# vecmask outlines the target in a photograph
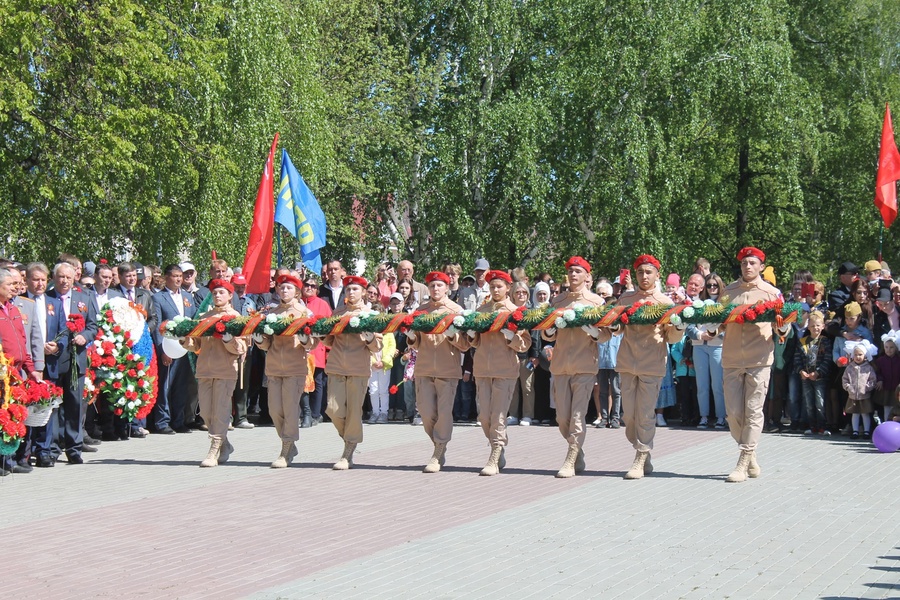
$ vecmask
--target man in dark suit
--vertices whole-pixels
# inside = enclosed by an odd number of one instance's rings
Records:
[[[57,364],[59,381],[64,391],[62,409],[64,422],[62,444],[70,464],[82,464],[83,429],[85,414],[85,406],[83,402],[84,374],[86,370],[87,345],[93,341],[98,331],[96,305],[93,297],[75,286],[75,270],[69,263],[58,263],[53,270],[54,289],[47,294],[60,300],[66,318],[73,314],[81,314],[85,320],[85,330],[73,335],[68,345],[58,353]],[[74,390],[71,380],[77,375]]]
[[[138,285],[138,272],[135,264],[125,262],[118,265],[117,269],[119,280],[119,286],[118,291],[131,302],[143,308],[149,329],[152,333],[156,328],[156,314],[151,293]],[[135,419],[131,424],[131,437],[145,437],[146,418],[142,419]]]
[[[64,334],[59,340],[55,341],[59,333],[66,330],[66,317],[61,301],[46,294],[50,270],[43,263],[35,262],[27,266],[25,283],[28,297],[34,302],[35,323],[41,329],[41,335],[44,340],[43,348],[45,359],[43,372],[44,378],[59,385],[59,372],[58,363],[60,355],[68,350],[69,336]],[[52,446],[56,435],[58,409],[54,409],[48,424],[42,427],[36,427],[31,429],[32,453],[38,467],[53,467],[55,463]]]
[[[333,260],[326,263],[325,271],[326,281],[319,288],[318,296],[327,302],[332,311],[344,305],[344,298],[343,277],[347,274],[339,260]]]
[[[167,356],[162,347],[163,337],[157,326],[151,330],[156,348],[158,365],[158,394],[156,403],[150,415],[151,423],[158,433],[190,433],[191,429],[185,425],[187,411],[192,407],[196,408],[198,402],[196,381],[187,355],[177,358]],[[165,288],[153,295],[153,303],[156,314],[155,321],[160,324],[178,317],[193,319],[197,308],[193,296],[182,289],[183,277],[182,269],[176,264],[170,264],[164,268]]]

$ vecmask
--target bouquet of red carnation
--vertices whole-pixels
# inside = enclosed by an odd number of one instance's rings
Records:
[[[26,434],[26,427],[24,422],[28,415],[28,410],[25,406],[11,403],[5,408],[0,408],[0,438],[4,444],[13,444],[17,447],[19,442]]]
[[[842,356],[837,359],[836,364],[841,368],[845,367],[849,364],[849,360],[847,356]]]
[[[85,319],[82,315],[77,313],[73,313],[68,317],[66,325],[67,329],[73,334],[78,334],[85,330],[86,324]]]

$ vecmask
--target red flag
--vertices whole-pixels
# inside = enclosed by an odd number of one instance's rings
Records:
[[[887,104],[883,125],[876,181],[875,205],[880,212],[886,228],[889,228],[898,215],[898,210],[896,194],[896,181],[900,179],[900,156],[894,138],[890,109]]]
[[[259,185],[255,206],[253,223],[250,230],[242,272],[247,280],[246,293],[265,293],[269,291],[270,274],[274,225],[274,188],[273,181],[274,155],[279,136],[276,132]]]

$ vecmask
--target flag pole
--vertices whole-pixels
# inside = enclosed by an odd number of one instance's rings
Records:
[[[882,251],[883,247],[884,225],[883,221],[880,226],[880,236],[879,245],[878,258],[879,262],[883,260],[883,256]]]
[[[280,228],[276,227],[276,267],[279,268],[282,266],[283,253],[282,252],[282,246]]]

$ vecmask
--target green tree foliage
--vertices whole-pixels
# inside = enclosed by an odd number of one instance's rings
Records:
[[[132,254],[147,261],[164,262],[183,250],[202,263],[212,250],[233,263],[241,263],[261,169],[275,130],[324,208],[330,229],[325,256],[410,257],[427,270],[451,259],[467,266],[483,254],[495,265],[555,271],[570,253],[585,254],[601,273],[613,273],[641,251],[657,253],[666,268],[685,272],[701,254],[727,275],[737,246],[750,243],[766,248],[782,279],[804,266],[825,277],[843,259],[864,260],[876,254],[880,222],[872,204],[875,163],[884,103],[900,99],[897,40],[900,36],[900,3],[896,0],[748,0],[738,3],[637,0],[374,0],[219,0],[192,2],[11,0],[0,5],[0,215],[8,225],[0,253],[49,259],[63,249],[91,257]],[[896,261],[900,240],[889,230],[885,236],[885,259]],[[285,237],[286,263],[296,260],[296,243]]]

